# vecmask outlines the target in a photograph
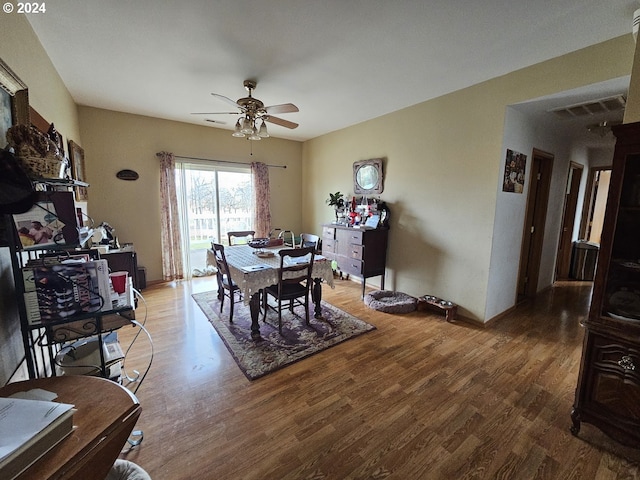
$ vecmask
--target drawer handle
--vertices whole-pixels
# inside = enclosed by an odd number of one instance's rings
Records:
[[[635,366],[631,357],[629,356],[623,356],[620,361],[617,362],[619,366],[623,368],[625,370],[633,371],[635,370]]]

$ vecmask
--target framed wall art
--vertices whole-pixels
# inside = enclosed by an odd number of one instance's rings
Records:
[[[506,152],[505,166],[502,191],[523,194],[525,175],[527,155],[508,149]]]
[[[28,95],[28,91],[27,87],[7,65],[0,58],[0,148],[4,148],[7,144],[6,137],[6,132],[11,126],[19,124],[29,125],[30,121],[29,112]]]
[[[85,168],[84,151],[80,146],[71,140],[68,141],[69,154],[71,165],[72,174],[74,179],[81,182],[86,182]],[[87,188],[85,187],[75,187],[76,195],[76,201],[88,201]]]

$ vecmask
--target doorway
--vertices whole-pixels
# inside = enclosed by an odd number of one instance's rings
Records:
[[[572,251],[572,243],[578,200],[579,189],[582,178],[583,166],[572,161],[570,164],[564,200],[562,223],[557,255],[555,276],[557,280],[561,280],[568,279],[570,274]]]
[[[219,166],[210,162],[204,163],[176,162],[176,181],[183,254],[184,278],[187,279],[199,274],[206,269],[206,257],[212,241],[227,244],[226,232],[237,230],[253,230],[253,197],[252,178],[250,168]]]
[[[520,258],[518,279],[517,302],[521,302],[528,297],[533,297],[537,293],[537,289],[545,226],[554,155],[534,149],[532,155],[532,165],[529,183],[526,213],[525,217],[522,248]]]
[[[601,234],[609,188],[611,172],[611,167],[595,167],[590,170],[587,182],[585,198],[580,230],[580,239],[585,239],[590,242],[599,244]]]

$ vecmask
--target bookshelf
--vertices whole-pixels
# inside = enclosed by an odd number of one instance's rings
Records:
[[[74,188],[88,186],[83,182],[61,179],[32,179],[38,193],[37,201],[44,205],[34,205],[33,219],[44,217],[54,229],[43,243],[32,244],[20,235],[21,226],[31,221],[29,212],[13,215],[5,214],[0,237],[0,245],[10,249],[18,313],[20,320],[24,357],[29,378],[36,378],[58,376],[62,371],[55,365],[60,352],[80,339],[94,339],[98,342],[99,362],[97,374],[110,379],[110,363],[105,353],[105,336],[126,325],[135,325],[135,306],[133,289],[128,290],[128,301],[113,305],[108,286],[108,263],[104,260],[100,261],[98,251],[87,248],[92,235],[91,228],[80,227],[73,192]],[[74,255],[90,256],[93,264],[106,265],[106,272],[93,275],[100,284],[92,283],[90,288],[80,284],[79,277],[74,277],[63,269],[53,272],[53,264]],[[76,301],[84,293],[91,293],[94,306],[84,309],[80,308],[63,311],[51,307],[51,298],[57,291],[48,296],[39,288],[48,281],[71,285],[69,297],[62,305],[71,305],[75,293]],[[33,284],[36,268],[40,279],[37,292]],[[54,312],[48,315],[37,315],[38,310],[50,312],[53,308]],[[60,231],[55,231],[55,222],[61,218]],[[44,301],[49,301],[47,308],[42,305]],[[104,283],[106,274],[106,288]]]

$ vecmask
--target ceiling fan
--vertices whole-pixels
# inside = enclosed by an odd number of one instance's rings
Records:
[[[272,114],[291,113],[299,111],[298,107],[291,103],[268,106],[265,107],[263,102],[256,98],[252,97],[252,91],[256,88],[257,82],[253,80],[244,80],[244,88],[249,92],[248,96],[234,101],[227,97],[216,93],[210,94],[237,108],[239,111],[229,112],[195,112],[194,115],[208,115],[227,114],[240,115],[236,123],[233,137],[246,137],[251,140],[258,140],[269,137],[265,122],[271,123],[291,129],[297,128],[298,124],[272,115]],[[257,121],[261,122],[258,127]]]

